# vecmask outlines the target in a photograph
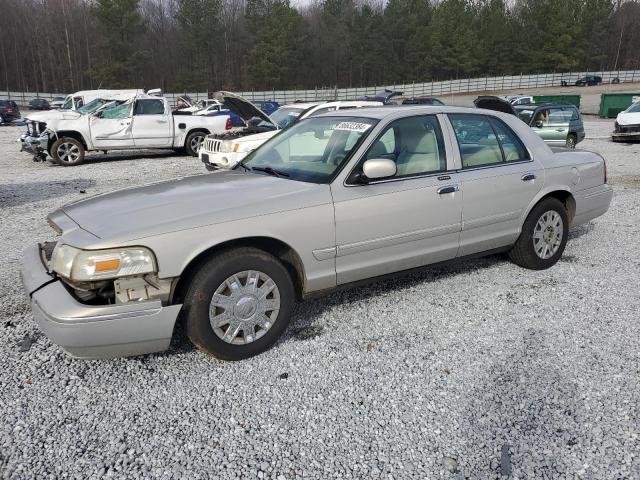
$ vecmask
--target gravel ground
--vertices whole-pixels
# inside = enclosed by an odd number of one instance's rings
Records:
[[[615,195],[610,211],[592,223],[573,230],[562,261],[546,272],[521,270],[499,255],[340,293],[296,306],[294,322],[282,341],[264,355],[237,363],[225,363],[195,351],[179,332],[168,353],[105,361],[71,360],[39,332],[19,283],[20,252],[29,243],[53,237],[44,215],[71,200],[120,187],[203,172],[197,159],[165,154],[94,156],[96,160],[71,169],[33,162],[18,151],[16,127],[0,128],[0,206],[2,214],[0,266],[0,477],[13,479],[162,478],[170,479],[231,478],[474,478],[640,478],[639,439],[640,378],[639,289],[640,145],[613,144],[607,140],[613,121],[586,120],[588,139],[579,146],[605,154]]]

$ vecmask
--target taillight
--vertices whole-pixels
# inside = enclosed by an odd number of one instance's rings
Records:
[[[11,113],[13,112],[12,108],[7,108],[6,111],[7,113]]]
[[[226,121],[225,129],[228,130],[230,130],[232,128],[232,124],[231,119],[229,116]]]

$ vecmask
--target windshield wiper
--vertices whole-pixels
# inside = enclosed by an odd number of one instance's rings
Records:
[[[290,177],[290,174],[286,172],[278,170],[276,170],[270,167],[252,167],[253,172],[254,171],[259,171],[264,172],[273,176],[283,177],[288,178],[286,177]]]
[[[250,172],[251,170],[252,169],[248,167],[241,162],[237,164],[237,165],[241,167],[246,171]]]

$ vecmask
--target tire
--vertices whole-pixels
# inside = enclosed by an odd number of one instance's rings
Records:
[[[65,166],[74,166],[83,163],[85,155],[85,150],[81,142],[71,137],[62,137],[55,141],[51,147],[50,154],[53,159],[58,165]]]
[[[192,132],[187,136],[185,142],[185,149],[188,155],[196,157],[198,156],[198,151],[207,134],[206,132],[200,131]]]
[[[294,299],[294,289],[292,280],[285,266],[274,256],[257,248],[243,247],[219,253],[202,265],[192,278],[183,301],[183,312],[187,336],[197,348],[220,359],[234,361],[251,357],[264,351],[273,345],[285,330],[290,320],[290,314]]]
[[[555,198],[550,197],[542,200],[532,209],[524,223],[520,236],[509,253],[510,259],[516,264],[522,267],[535,270],[543,270],[551,267],[559,260],[566,246],[569,225],[567,212],[564,204]]]
[[[566,143],[566,147],[570,149],[575,149],[577,144],[577,136],[574,134],[570,134],[567,136]]]

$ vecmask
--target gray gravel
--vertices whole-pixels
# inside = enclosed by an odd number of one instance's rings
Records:
[[[18,275],[21,251],[28,243],[53,237],[44,217],[51,210],[77,198],[115,188],[204,171],[196,159],[166,154],[137,156],[114,155],[72,169],[35,163],[17,149],[18,127],[0,128],[0,241],[0,477],[13,479],[104,478],[224,479],[229,478],[446,478],[569,478],[573,479],[640,478],[639,373],[640,239],[640,145],[611,144],[606,138],[613,121],[587,120],[588,139],[581,146],[605,154],[615,195],[609,214],[573,231],[562,261],[546,272],[525,271],[496,256],[339,293],[297,306],[292,326],[278,346],[259,357],[237,363],[224,363],[195,351],[179,332],[171,350],[162,354],[108,361],[79,361],[68,358],[39,332],[22,293]]]

